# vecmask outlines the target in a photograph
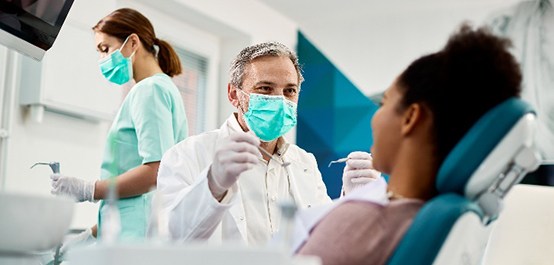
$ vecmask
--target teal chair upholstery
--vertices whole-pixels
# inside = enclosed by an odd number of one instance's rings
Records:
[[[516,98],[510,98],[489,111],[475,123],[448,155],[439,169],[435,184],[439,194],[425,204],[415,217],[411,225],[388,261],[389,265],[465,264],[480,264],[489,238],[491,227],[501,210],[502,200],[511,187],[519,182],[527,172],[534,171],[541,161],[533,145],[533,137],[535,125],[535,115],[531,107],[525,102]]]

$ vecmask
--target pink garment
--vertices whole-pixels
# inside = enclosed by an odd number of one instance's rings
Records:
[[[308,239],[297,253],[301,255],[313,255],[321,257],[323,265],[330,265],[385,264],[388,259],[411,223],[415,215],[425,202],[415,199],[392,200],[388,205],[381,205],[366,201],[348,201],[336,207],[313,228]]]

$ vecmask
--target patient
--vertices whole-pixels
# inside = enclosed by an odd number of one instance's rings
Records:
[[[437,194],[435,187],[435,177],[442,162],[454,146],[477,120],[487,111],[506,99],[519,96],[521,89],[521,74],[517,62],[508,51],[510,44],[508,40],[496,37],[483,28],[475,30],[464,24],[450,39],[442,50],[419,58],[408,66],[385,92],[381,107],[375,114],[372,120],[374,143],[372,149],[374,168],[390,175],[389,187],[382,186],[384,202],[352,199],[340,203],[311,228],[309,236],[297,253],[322,257],[323,264],[384,264],[392,253],[422,205]],[[368,187],[380,183],[374,182],[362,187]]]

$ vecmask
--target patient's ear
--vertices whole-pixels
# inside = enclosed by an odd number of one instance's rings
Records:
[[[405,109],[402,120],[401,131],[402,135],[407,135],[411,134],[420,126],[424,125],[429,117],[426,107],[419,103],[411,104]]]

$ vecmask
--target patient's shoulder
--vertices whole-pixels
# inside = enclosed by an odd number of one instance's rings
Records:
[[[369,229],[377,229],[386,234],[390,233],[387,230],[395,231],[398,226],[406,226],[410,224],[412,219],[422,206],[424,202],[420,200],[411,199],[392,200],[389,204],[383,205],[366,201],[352,201],[346,202],[336,207],[326,218],[329,222],[344,223],[354,226],[361,227],[366,227]]]
[[[384,264],[411,223],[412,219],[424,203],[418,200],[403,199],[393,201],[386,205],[382,205],[366,201],[348,201],[336,207],[313,229],[308,240],[298,253],[320,256],[324,264],[335,264],[339,265],[346,264],[352,265],[359,264]]]

